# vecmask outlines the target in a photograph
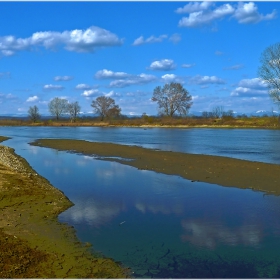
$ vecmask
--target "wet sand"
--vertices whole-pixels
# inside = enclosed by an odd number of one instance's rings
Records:
[[[131,146],[108,143],[91,142],[80,140],[58,139],[40,139],[30,144],[38,146],[45,147],[87,155],[94,155],[104,157],[103,160],[115,161],[127,165],[132,166],[141,170],[148,170],[171,175],[177,175],[190,180],[216,184],[223,186],[230,187],[246,188],[280,195],[280,165],[249,161],[217,156],[190,154],[175,152],[148,149],[136,146]],[[113,158],[114,157],[129,158],[131,161]]]
[[[112,260],[100,256],[94,255],[89,251],[90,244],[80,243],[73,228],[66,224],[59,223],[57,218],[59,214],[74,204],[61,192],[52,186],[47,180],[36,173],[23,158],[15,154],[13,149],[0,145],[0,261],[0,278],[128,278],[128,271]],[[7,138],[1,137],[0,142]]]

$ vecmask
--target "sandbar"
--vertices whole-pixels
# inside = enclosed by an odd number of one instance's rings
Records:
[[[132,146],[109,143],[91,142],[82,140],[60,139],[39,139],[34,142],[29,144],[33,145],[50,148],[63,151],[67,151],[86,155],[104,157],[100,159],[118,162],[127,165],[132,166],[141,170],[149,170],[170,175],[176,175],[194,182],[204,182],[229,187],[234,187],[246,189],[250,189],[276,195],[280,195],[280,165],[259,162],[255,162],[227,157],[184,153],[149,149],[137,146]]]

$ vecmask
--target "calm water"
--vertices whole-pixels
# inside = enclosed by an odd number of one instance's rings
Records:
[[[217,185],[198,182],[193,183],[176,176],[170,176],[147,171],[143,171],[116,163],[98,160],[92,157],[67,153],[28,145],[34,138],[71,138],[136,145],[167,150],[220,155],[280,164],[280,131],[270,130],[174,129],[90,128],[0,128],[0,135],[10,136],[14,138],[4,144],[15,148],[17,153],[26,158],[34,169],[67,195],[76,205],[60,215],[60,221],[69,223],[76,228],[78,237],[83,241],[91,242],[95,250],[132,268],[136,278],[256,278],[280,277],[280,197],[242,189],[221,187]]]

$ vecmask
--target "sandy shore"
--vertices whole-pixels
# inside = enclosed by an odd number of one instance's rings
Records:
[[[278,195],[280,194],[280,165],[263,163],[216,156],[190,154],[175,152],[163,151],[148,149],[136,146],[130,146],[108,143],[101,143],[78,140],[60,139],[40,139],[30,144],[34,145],[89,155],[95,155],[103,157],[108,157],[103,160],[115,161],[127,165],[135,167],[142,170],[150,170],[161,173],[172,175],[177,175],[190,180],[210,183],[228,187],[248,188]],[[111,157],[119,157],[133,159],[130,161],[113,158]]]
[[[15,154],[13,149],[0,145],[0,250],[0,278],[128,278],[127,271],[112,260],[97,256],[93,256],[89,250],[89,244],[82,244],[77,238],[74,229],[66,224],[59,223],[57,217],[62,212],[73,205],[73,204],[62,192],[55,188],[45,179],[36,173],[24,159]],[[0,137],[0,142],[8,138]]]

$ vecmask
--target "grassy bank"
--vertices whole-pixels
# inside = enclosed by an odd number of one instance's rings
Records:
[[[59,214],[74,205],[62,192],[50,185],[48,181],[36,173],[23,158],[15,155],[14,150],[4,146],[0,146],[0,209],[1,213],[0,222],[0,278],[128,278],[127,271],[112,260],[99,256],[94,256],[89,250],[90,245],[79,242],[73,228],[66,224],[59,223],[57,218]],[[6,139],[1,136],[0,141]]]
[[[98,118],[78,118],[76,122],[70,122],[69,119],[53,120],[46,120],[33,123],[27,120],[11,119],[0,120],[0,126],[95,126],[100,127],[98,126],[129,127],[180,127],[184,128],[193,127],[212,127],[247,128],[268,128],[279,129],[280,125],[278,117],[240,117],[236,118],[230,117],[224,117],[219,119],[211,118],[200,118],[196,117],[174,118],[145,116],[140,118],[127,118],[112,120],[106,120],[102,121]]]
[[[279,177],[280,171],[280,165],[262,163],[217,156],[190,154],[175,152],[153,150],[135,146],[130,146],[108,143],[101,143],[78,140],[48,139],[40,139],[32,143],[33,145],[68,151],[90,155],[96,155],[106,157],[105,160],[115,161],[127,165],[135,167],[141,170],[150,170],[161,173],[172,175],[177,175],[193,181],[198,181],[216,184],[223,186],[243,188],[247,188],[280,195],[280,181]],[[129,158],[131,161],[114,158],[113,157]]]

